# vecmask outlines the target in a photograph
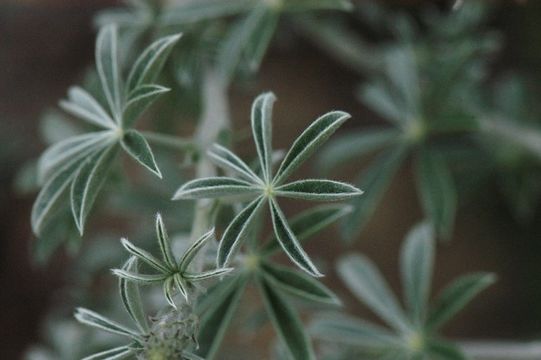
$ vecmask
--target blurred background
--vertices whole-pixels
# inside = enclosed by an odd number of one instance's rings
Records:
[[[29,346],[42,341],[45,320],[53,307],[68,315],[72,310],[69,286],[75,278],[67,272],[76,257],[64,249],[55,252],[47,262],[33,261],[36,244],[30,228],[30,208],[37,192],[28,182],[31,163],[44,149],[42,117],[47,110],[55,108],[69,86],[80,82],[86,69],[93,66],[93,51],[96,31],[92,19],[101,10],[121,3],[108,0],[3,0],[0,4],[0,322],[0,358],[18,360]],[[498,274],[499,282],[479,297],[446,328],[445,334],[453,338],[492,339],[535,339],[541,335],[541,212],[538,193],[534,191],[525,195],[532,204],[527,219],[515,216],[496,177],[491,178],[466,196],[460,197],[454,232],[450,240],[439,246],[434,286],[437,290],[457,275],[470,271],[490,271]],[[272,89],[278,97],[274,119],[276,148],[286,148],[300,131],[319,115],[331,109],[341,109],[352,114],[353,118],[341,132],[385,124],[385,120],[362,103],[355,94],[363,77],[345,61],[341,61],[317,44],[307,31],[282,31],[277,34],[256,78],[233,87],[231,94],[232,120],[236,129],[247,129],[251,100],[263,90]],[[536,90],[541,79],[541,1],[490,1],[487,18],[477,30],[497,33],[502,47],[491,54],[487,77],[482,86],[488,86],[511,71],[519,72],[531,89],[528,93],[539,103],[541,91]],[[424,216],[416,193],[411,162],[407,160],[392,181],[380,204],[356,243],[347,249],[365,253],[379,265],[396,290],[400,292],[397,262],[399,248],[405,233]],[[385,3],[385,8],[411,15],[416,20],[427,7],[449,12],[450,2],[396,0]],[[326,230],[307,249],[330,263],[345,251],[343,247],[335,246],[336,230]],[[369,23],[370,13],[365,13],[365,18],[352,28],[375,47],[390,35],[378,33]],[[351,181],[366,164],[366,160],[354,160],[333,172],[333,178]],[[130,226],[118,223],[114,218],[99,220],[100,228],[122,229],[107,239],[118,248],[117,234],[129,232]],[[352,312],[371,318],[370,314],[353,301],[346,301]],[[540,125],[541,119],[533,107],[522,109]],[[156,205],[139,213],[150,222]],[[538,165],[526,165],[524,173],[533,174],[538,171]],[[324,281],[336,290],[337,278],[331,275]],[[317,174],[316,169],[305,166],[302,174]],[[98,298],[102,283],[91,283]],[[181,179],[168,179],[172,184],[181,185]],[[251,147],[242,153],[253,154]],[[338,288],[337,293],[345,293],[345,288]],[[420,26],[421,34],[428,28]],[[469,187],[467,178],[463,187]]]

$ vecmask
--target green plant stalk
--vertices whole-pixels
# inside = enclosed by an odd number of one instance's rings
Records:
[[[217,169],[208,158],[205,150],[218,140],[218,137],[222,132],[230,129],[229,108],[227,98],[227,87],[212,70],[207,70],[204,80],[204,93],[205,105],[201,120],[199,124],[194,137],[196,145],[200,152],[195,171],[195,178],[213,177],[217,175]],[[190,240],[193,243],[213,225],[217,207],[217,200],[198,200],[195,204],[193,225]],[[203,265],[202,260],[198,260],[198,262],[194,262],[196,270],[201,272]]]
[[[149,142],[158,146],[162,146],[173,150],[190,151],[195,151],[195,146],[192,140],[166,134],[157,133],[150,131],[141,131],[141,133]]]

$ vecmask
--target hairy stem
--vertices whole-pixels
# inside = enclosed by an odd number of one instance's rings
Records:
[[[149,131],[141,131],[141,133],[149,142],[158,146],[161,146],[175,150],[187,151],[194,150],[195,147],[193,141],[190,139],[183,138],[166,134],[157,133]]]
[[[205,108],[194,138],[197,146],[201,150],[199,159],[196,166],[195,173],[196,178],[216,176],[216,168],[209,160],[206,155],[206,149],[216,142],[221,133],[230,129],[229,108],[227,98],[227,88],[222,82],[218,80],[218,76],[209,70],[204,78],[204,90]],[[215,200],[207,200],[205,199],[196,201],[194,219],[191,235],[191,241],[194,242],[213,225],[213,219],[217,208]],[[199,272],[203,265],[201,260],[195,265]]]

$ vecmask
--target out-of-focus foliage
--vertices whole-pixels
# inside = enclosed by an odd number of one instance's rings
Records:
[[[343,281],[354,295],[382,319],[390,329],[358,319],[343,315],[330,314],[322,315],[314,320],[311,327],[311,333],[320,340],[331,344],[332,352],[328,359],[349,359],[354,358],[379,359],[386,358],[409,359],[437,359],[446,360],[467,359],[466,355],[456,346],[442,339],[436,331],[457,313],[475,296],[494,282],[494,275],[485,273],[470,274],[460,277],[443,290],[433,304],[429,305],[430,290],[433,273],[435,238],[431,225],[424,223],[413,228],[406,237],[401,253],[401,261],[400,265],[405,307],[404,310],[378,270],[370,260],[363,255],[351,254],[341,259],[338,265],[338,272]]]

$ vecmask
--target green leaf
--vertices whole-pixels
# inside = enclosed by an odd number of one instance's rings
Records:
[[[385,350],[398,345],[401,341],[393,333],[382,327],[362,320],[339,314],[324,314],[316,317],[311,323],[309,332],[313,336],[326,342],[332,343],[345,344],[367,350]]]
[[[305,240],[338,220],[352,211],[351,206],[337,205],[321,205],[302,212],[294,217],[290,221],[290,226],[291,230],[299,241]],[[264,256],[269,256],[281,248],[274,234],[273,234],[261,251]]]
[[[174,301],[174,277],[169,277],[164,281],[163,286],[163,292],[165,297],[168,304],[175,309],[177,309],[177,307]]]
[[[307,200],[328,201],[336,201],[349,199],[353,197],[362,195],[363,192],[355,187],[349,184],[336,181],[312,179],[300,180],[277,187],[274,192],[275,195],[284,197]]]
[[[288,0],[283,2],[283,10],[293,12],[301,11],[320,10],[346,10],[348,11],[353,9],[353,5],[350,0]]]
[[[161,38],[149,45],[138,58],[132,67],[128,77],[127,86],[128,93],[129,93],[141,86],[151,84],[156,78],[163,67],[173,47],[180,38],[182,34],[177,34]]]
[[[269,203],[272,216],[272,221],[275,234],[278,241],[283,249],[289,257],[298,267],[315,277],[319,277],[323,276],[317,269],[309,257],[303,249],[295,235],[290,228],[283,213],[276,202],[272,198]]]
[[[156,225],[155,223],[157,237],[160,249],[163,259],[167,265],[171,268],[176,268],[177,264],[173,252],[172,254],[171,244],[168,236],[167,231],[164,225],[161,215],[158,213],[156,217]]]
[[[156,175],[161,179],[162,175],[156,163],[154,156],[150,147],[147,141],[140,133],[132,129],[125,132],[121,142],[121,144],[125,151],[141,164]]]
[[[264,179],[267,183],[270,182],[272,171],[272,115],[273,105],[276,100],[275,94],[268,92],[257,97],[252,106],[251,117],[251,121],[252,131]]]
[[[247,62],[248,69],[252,74],[258,71],[264,56],[269,46],[279,21],[281,12],[268,5],[266,6],[262,6],[261,10],[255,8],[253,12],[260,12],[260,17],[256,30],[255,28],[246,44],[243,55],[243,61]]]
[[[100,131],[87,134],[74,136],[66,139],[55,144],[48,148],[41,156],[38,163],[38,179],[45,179],[56,173],[62,167],[68,162],[77,159],[81,158],[90,152],[99,150],[112,142],[114,138],[114,132],[110,131]]]
[[[223,267],[227,265],[249,232],[262,206],[265,202],[264,197],[258,197],[243,209],[230,223],[226,229],[219,243],[217,261],[218,267]]]
[[[351,118],[349,114],[339,111],[333,111],[322,116],[312,123],[297,139],[292,146],[282,162],[273,182],[274,185],[280,185],[294,171],[312,154],[348,119]]]
[[[77,308],[75,314],[75,318],[80,322],[84,324],[104,330],[113,333],[130,337],[131,338],[138,339],[139,335],[134,331],[123,326],[92,311],[87,309],[81,308]]]
[[[124,248],[131,254],[142,260],[159,271],[166,274],[170,272],[166,265],[152,255],[148,252],[135,246],[125,238],[121,238],[121,243]]]
[[[297,360],[303,360],[316,359],[311,342],[304,330],[304,326],[298,316],[287,302],[274,290],[273,286],[263,279],[259,283],[266,310],[277,333],[281,341],[286,347],[291,358]]]
[[[397,171],[407,153],[408,146],[404,145],[398,145],[384,153],[374,160],[370,166],[361,173],[358,186],[364,190],[364,196],[352,200],[353,212],[342,222],[342,233],[344,238],[351,241],[364,227],[370,218],[391,182],[394,175]]]
[[[107,101],[115,121],[119,124],[122,104],[123,100],[121,93],[121,83],[118,56],[118,35],[116,25],[111,24],[104,27],[99,31],[96,42],[96,65],[99,78]]]
[[[141,274],[134,272],[129,271],[122,269],[112,269],[113,274],[121,279],[136,283],[143,285],[148,285],[156,283],[165,281],[168,277],[168,275],[164,274],[149,275],[145,274]]]
[[[69,184],[75,176],[77,170],[81,165],[79,159],[74,159],[62,168],[43,186],[36,199],[33,205],[31,215],[31,223],[33,232],[39,236],[48,221],[55,213],[62,201],[62,196],[68,188]]]
[[[123,128],[130,128],[135,122],[156,99],[163,94],[170,91],[170,89],[157,85],[142,85],[130,93],[128,101],[123,110],[122,123]]]
[[[434,234],[432,226],[426,223],[421,223],[413,228],[406,237],[401,253],[401,268],[402,282],[407,306],[410,312],[412,320],[418,325],[423,324],[426,316],[427,307],[430,291],[434,260]]]
[[[220,0],[190,0],[169,8],[167,12],[165,12],[159,22],[164,25],[179,25],[186,24],[223,17],[229,16],[248,11],[256,4],[256,0],[230,0],[226,1]]]
[[[81,360],[117,360],[124,359],[130,356],[134,356],[133,351],[129,346],[122,346],[115,348],[111,349],[88,356]]]
[[[316,169],[323,174],[327,174],[336,167],[351,161],[357,161],[363,156],[385,147],[397,141],[400,132],[393,128],[384,128],[380,129],[368,129],[355,132],[351,132],[344,134],[332,141],[322,149],[321,154],[317,157]]]
[[[400,307],[397,300],[378,270],[372,262],[364,256],[355,254],[344,257],[339,261],[338,268],[338,273],[342,280],[354,295],[391,326],[401,332],[409,330],[409,324],[407,318]]]
[[[197,281],[201,281],[216,277],[218,277],[226,274],[235,269],[231,268],[219,268],[213,270],[207,271],[200,273],[193,273],[185,272],[183,275],[184,278],[193,282]]]
[[[185,298],[186,302],[190,301],[189,300],[188,296],[187,285],[184,280],[184,277],[180,275],[182,274],[176,273],[175,273],[173,277],[174,282],[180,294]]]
[[[60,106],[67,112],[96,126],[113,129],[117,126],[114,121],[103,107],[99,104],[97,100],[85,90],[80,87],[75,86],[68,89],[68,95],[69,101],[61,101]]]
[[[422,149],[419,154],[417,161],[416,173],[417,177],[417,190],[420,194],[424,210],[427,215],[432,222],[437,233],[444,238],[448,238],[451,236],[457,205],[457,196],[456,191],[452,177],[445,163],[445,159],[438,153],[433,150]]]
[[[435,304],[431,311],[427,321],[427,327],[433,330],[438,328],[451,318],[462,309],[476,296],[482,291],[494,283],[496,279],[494,275],[489,273],[476,273],[463,276],[457,279],[443,290],[436,300]]]
[[[375,81],[362,86],[358,92],[358,97],[360,101],[385,119],[401,126],[405,123],[407,114],[403,112],[399,101],[386,83],[381,81]]]
[[[224,147],[217,144],[214,144],[208,152],[209,157],[216,165],[233,172],[242,177],[249,182],[253,182],[261,184],[262,182],[261,180],[246,163],[229,150]]]
[[[212,294],[212,297],[208,296],[207,298],[212,300],[209,306],[202,312],[198,311],[200,314],[200,329],[197,337],[199,344],[199,348],[196,353],[208,360],[214,359],[233,316],[240,303],[240,299],[244,291],[246,283],[246,277],[240,276],[228,282],[220,282],[209,290],[209,295]]]
[[[421,97],[420,90],[420,85],[418,75],[416,55],[413,49],[408,46],[390,48],[386,53],[384,58],[385,70],[389,80],[393,85],[394,91],[400,96],[394,100],[398,102],[397,106],[403,114],[402,121],[408,123],[419,120],[420,114]]]
[[[188,248],[184,253],[179,262],[179,269],[181,273],[187,270],[190,264],[198,253],[203,247],[214,235],[215,230],[213,227],[211,230],[204,234],[192,244]]]
[[[279,288],[294,295],[308,300],[330,304],[338,305],[342,303],[335,294],[320,282],[302,273],[277,265],[272,265],[269,263],[263,263],[262,267],[263,273],[267,281],[275,285]]]
[[[431,358],[433,357],[437,360],[470,360],[470,358],[463,353],[456,345],[450,343],[439,341],[433,340],[431,339],[428,344],[427,351]]]
[[[124,307],[139,329],[143,333],[147,333],[149,328],[145,312],[144,311],[138,285],[126,280],[127,279],[121,277],[119,280],[119,286],[120,296],[123,303]],[[131,257],[125,264],[122,269],[129,272],[137,272],[137,258]]]
[[[71,185],[71,207],[73,216],[81,237],[84,232],[84,226],[89,213],[107,177],[117,153],[118,146],[114,145],[86,159],[86,160],[79,169],[77,174]]]
[[[245,181],[228,177],[211,177],[209,178],[201,178],[190,181],[181,186],[174,195],[172,199],[174,200],[187,199],[203,199],[229,197],[233,197],[241,195],[245,195],[254,194],[262,192],[262,189],[255,186]]]
[[[218,51],[217,65],[223,83],[228,84],[234,75],[243,57],[251,54],[253,65],[258,66],[262,56],[269,42],[272,35],[272,29],[277,20],[278,14],[266,4],[262,3],[252,9],[246,17],[238,21],[232,28],[230,32],[222,43]]]

